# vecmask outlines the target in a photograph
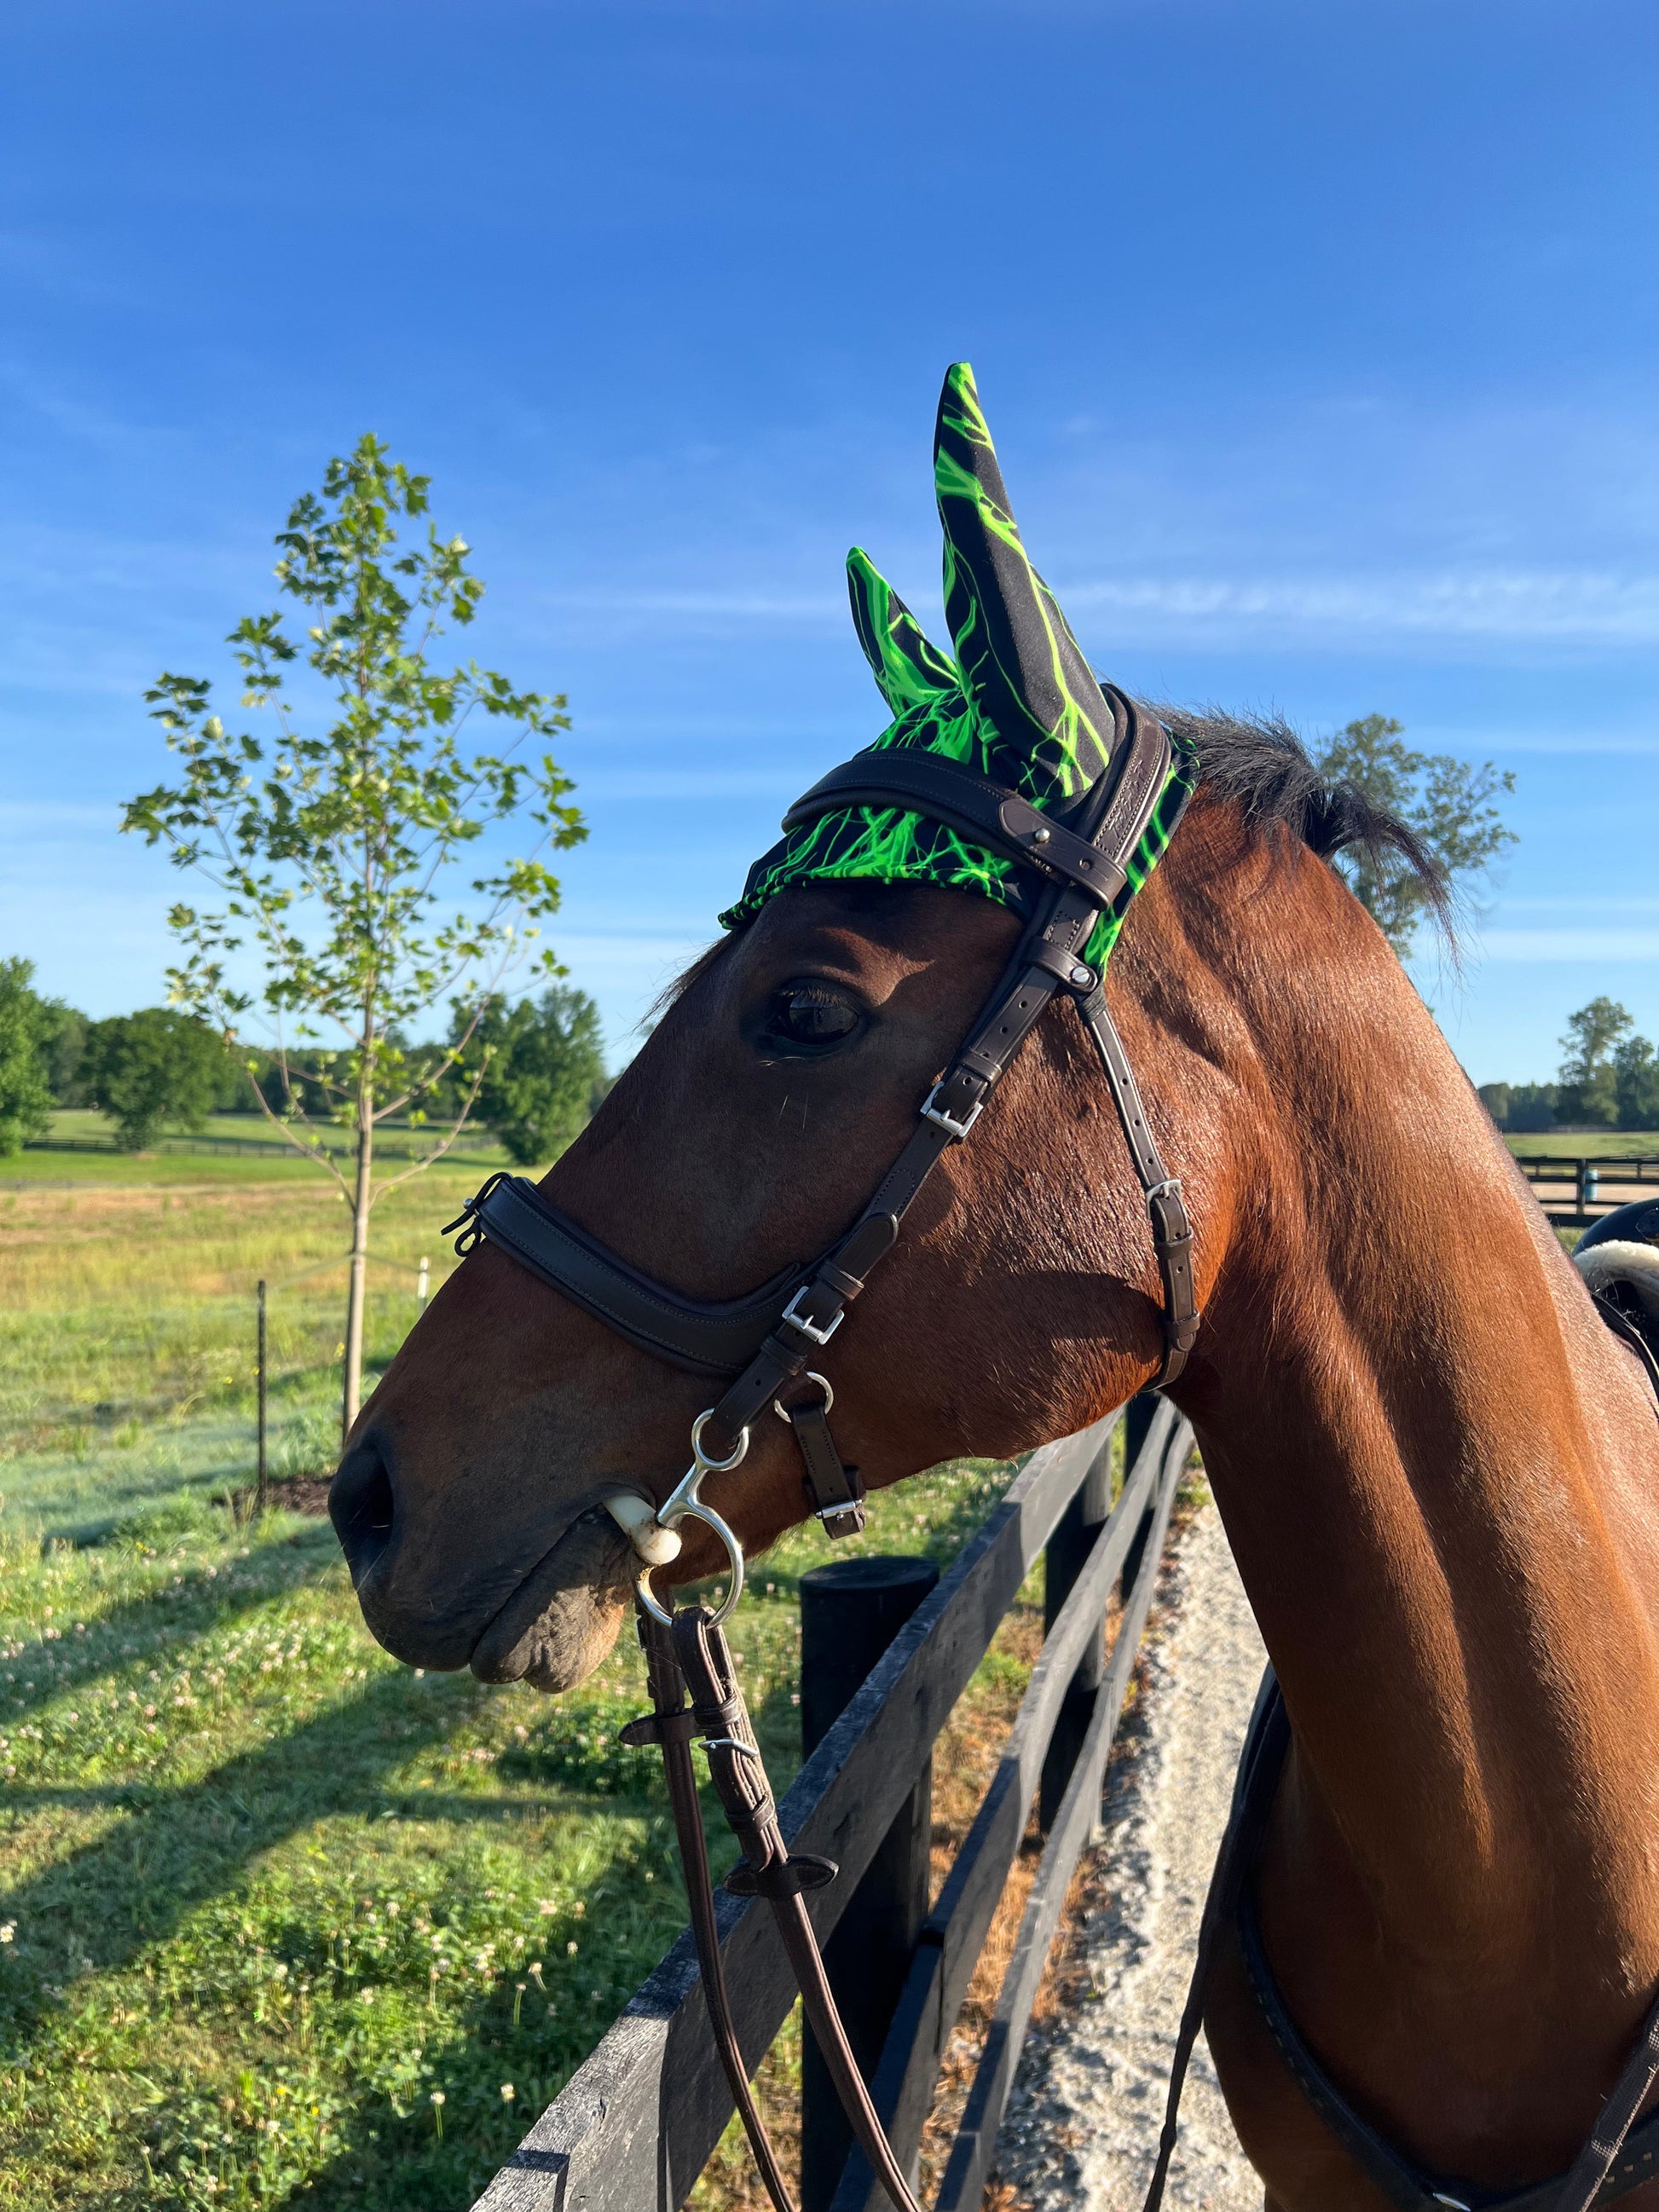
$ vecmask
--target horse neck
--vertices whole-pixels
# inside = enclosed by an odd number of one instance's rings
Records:
[[[1501,1978],[1520,1930],[1541,1929],[1563,1959],[1579,1939],[1650,1966],[1659,1899],[1653,1856],[1659,1711],[1651,1607],[1659,1567],[1649,1515],[1659,1463],[1653,1414],[1628,1362],[1598,1321],[1450,1054],[1396,962],[1321,869],[1323,941],[1341,947],[1342,989],[1313,971],[1288,986],[1282,969],[1243,1010],[1261,1055],[1255,1073],[1262,1143],[1242,1165],[1233,1238],[1206,1321],[1206,1364],[1190,1401],[1206,1468],[1286,1700],[1295,1734],[1297,1787],[1279,1826],[1324,1880],[1338,1866],[1370,1924],[1399,1933],[1443,1976],[1449,1959],[1483,1959]]]

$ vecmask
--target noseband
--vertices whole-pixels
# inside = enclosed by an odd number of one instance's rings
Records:
[[[1145,1199],[1162,1284],[1163,1360],[1154,1389],[1173,1382],[1184,1367],[1199,1327],[1182,1188],[1162,1161],[1097,973],[1081,957],[1098,920],[1138,888],[1131,863],[1171,776],[1173,743],[1161,723],[1113,687],[1102,688],[1115,720],[1112,764],[1069,828],[1048,818],[1016,793],[933,752],[872,748],[830,773],[789,809],[786,831],[854,805],[906,810],[939,822],[1036,879],[1035,909],[1012,957],[949,1067],[920,1104],[918,1126],[856,1220],[815,1263],[791,1267],[744,1297],[717,1303],[689,1299],[632,1267],[549,1203],[524,1177],[492,1176],[449,1227],[462,1254],[486,1238],[544,1282],[653,1356],[691,1373],[732,1379],[693,1429],[693,1466],[654,1518],[658,1531],[692,1516],[720,1536],[732,1565],[732,1583],[720,1618],[735,1604],[744,1564],[736,1535],[699,1498],[702,1477],[740,1464],[755,1421],[771,1406],[789,1425],[801,1455],[808,1506],[832,1538],[855,1534],[865,1525],[864,1486],[837,1449],[829,1427],[830,1385],[810,1369],[832,1340],[943,1154],[967,1139],[1002,1076],[1052,998],[1071,997],[1096,1045]],[[647,1561],[627,1512],[612,1508],[641,1553],[640,1599],[660,1620],[667,1618],[649,1589],[650,1571],[665,1559],[659,1542]]]

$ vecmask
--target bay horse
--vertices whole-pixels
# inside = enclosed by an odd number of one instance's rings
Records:
[[[1285,730],[1162,711],[1202,763],[1195,798],[1162,864],[1127,912],[1105,985],[1159,1148],[1184,1182],[1204,1328],[1170,1395],[1190,1421],[1294,1731],[1255,1870],[1260,1923],[1271,1966],[1304,2037],[1359,2112],[1419,2165],[1496,2193],[1562,2172],[1576,2154],[1649,2009],[1659,1967],[1659,1428],[1637,1363],[1607,1331],[1419,996],[1376,927],[1328,862],[1345,841],[1411,842],[1352,790],[1328,790]],[[729,1299],[824,1247],[854,1218],[1020,939],[1008,908],[937,884],[850,880],[796,884],[696,963],[636,1059],[540,1188],[562,1212],[631,1264],[701,1298]],[[583,1680],[609,1650],[628,1606],[634,1558],[599,1501],[620,1483],[666,1498],[708,1385],[653,1358],[484,1243],[434,1297],[359,1418],[331,1501],[368,1626],[402,1660],[559,1692]],[[1160,1285],[1102,1073],[1066,1006],[1053,1004],[1011,1066],[973,1142],[948,1152],[834,1350],[836,1426],[872,1490],[958,1455],[1005,1455],[1091,1424],[1160,1372]],[[1235,1944],[1224,1942],[1207,1995],[1206,2029],[1238,2136],[1278,2212],[1372,2212],[1383,2200],[1304,2100],[1267,2029]],[[805,1516],[788,1431],[763,1421],[746,1459],[707,1492],[752,1552]],[[708,1574],[720,1554],[694,1531],[673,1576]]]

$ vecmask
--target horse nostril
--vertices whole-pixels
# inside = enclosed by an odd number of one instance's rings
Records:
[[[343,1461],[330,1486],[329,1512],[348,1563],[355,1585],[360,1585],[391,1540],[395,1517],[395,1498],[390,1473],[379,1440],[372,1431],[359,1440]]]

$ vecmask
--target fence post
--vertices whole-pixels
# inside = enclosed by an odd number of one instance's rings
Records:
[[[929,1764],[879,1846],[825,1948],[826,1969],[855,2057],[866,2077],[878,2060],[930,1901],[931,1769]],[[911,1614],[939,1583],[939,1569],[930,1559],[902,1557],[863,1557],[835,1561],[811,1570],[801,1577],[801,1711],[804,1753],[810,1756]],[[810,2031],[803,2033],[801,2212],[828,2212],[853,2140],[830,2077]]]
[[[268,1416],[267,1283],[263,1278],[258,1282],[257,1305],[257,1463],[255,1499],[255,1516],[264,1516],[268,1507]]]
[[[1089,1555],[1111,1505],[1110,1437],[1058,1522],[1045,1550],[1044,1633],[1052,1628]],[[1039,1795],[1039,1826],[1046,1836],[1053,1824],[1091,1718],[1104,1661],[1103,1615],[1101,1628],[1077,1668],[1059,1711],[1043,1761]]]
[[[422,1309],[428,1301],[429,1288],[429,1256],[423,1254],[419,1260],[416,1291],[417,1303]]]
[[[1124,1422],[1125,1435],[1124,1463],[1126,1477],[1133,1466],[1146,1442],[1160,1401],[1155,1394],[1146,1390],[1132,1400],[1126,1409]],[[1149,1504],[1129,1546],[1120,1580],[1120,1590],[1126,1601],[1135,1585],[1154,1516],[1154,1508]]]

